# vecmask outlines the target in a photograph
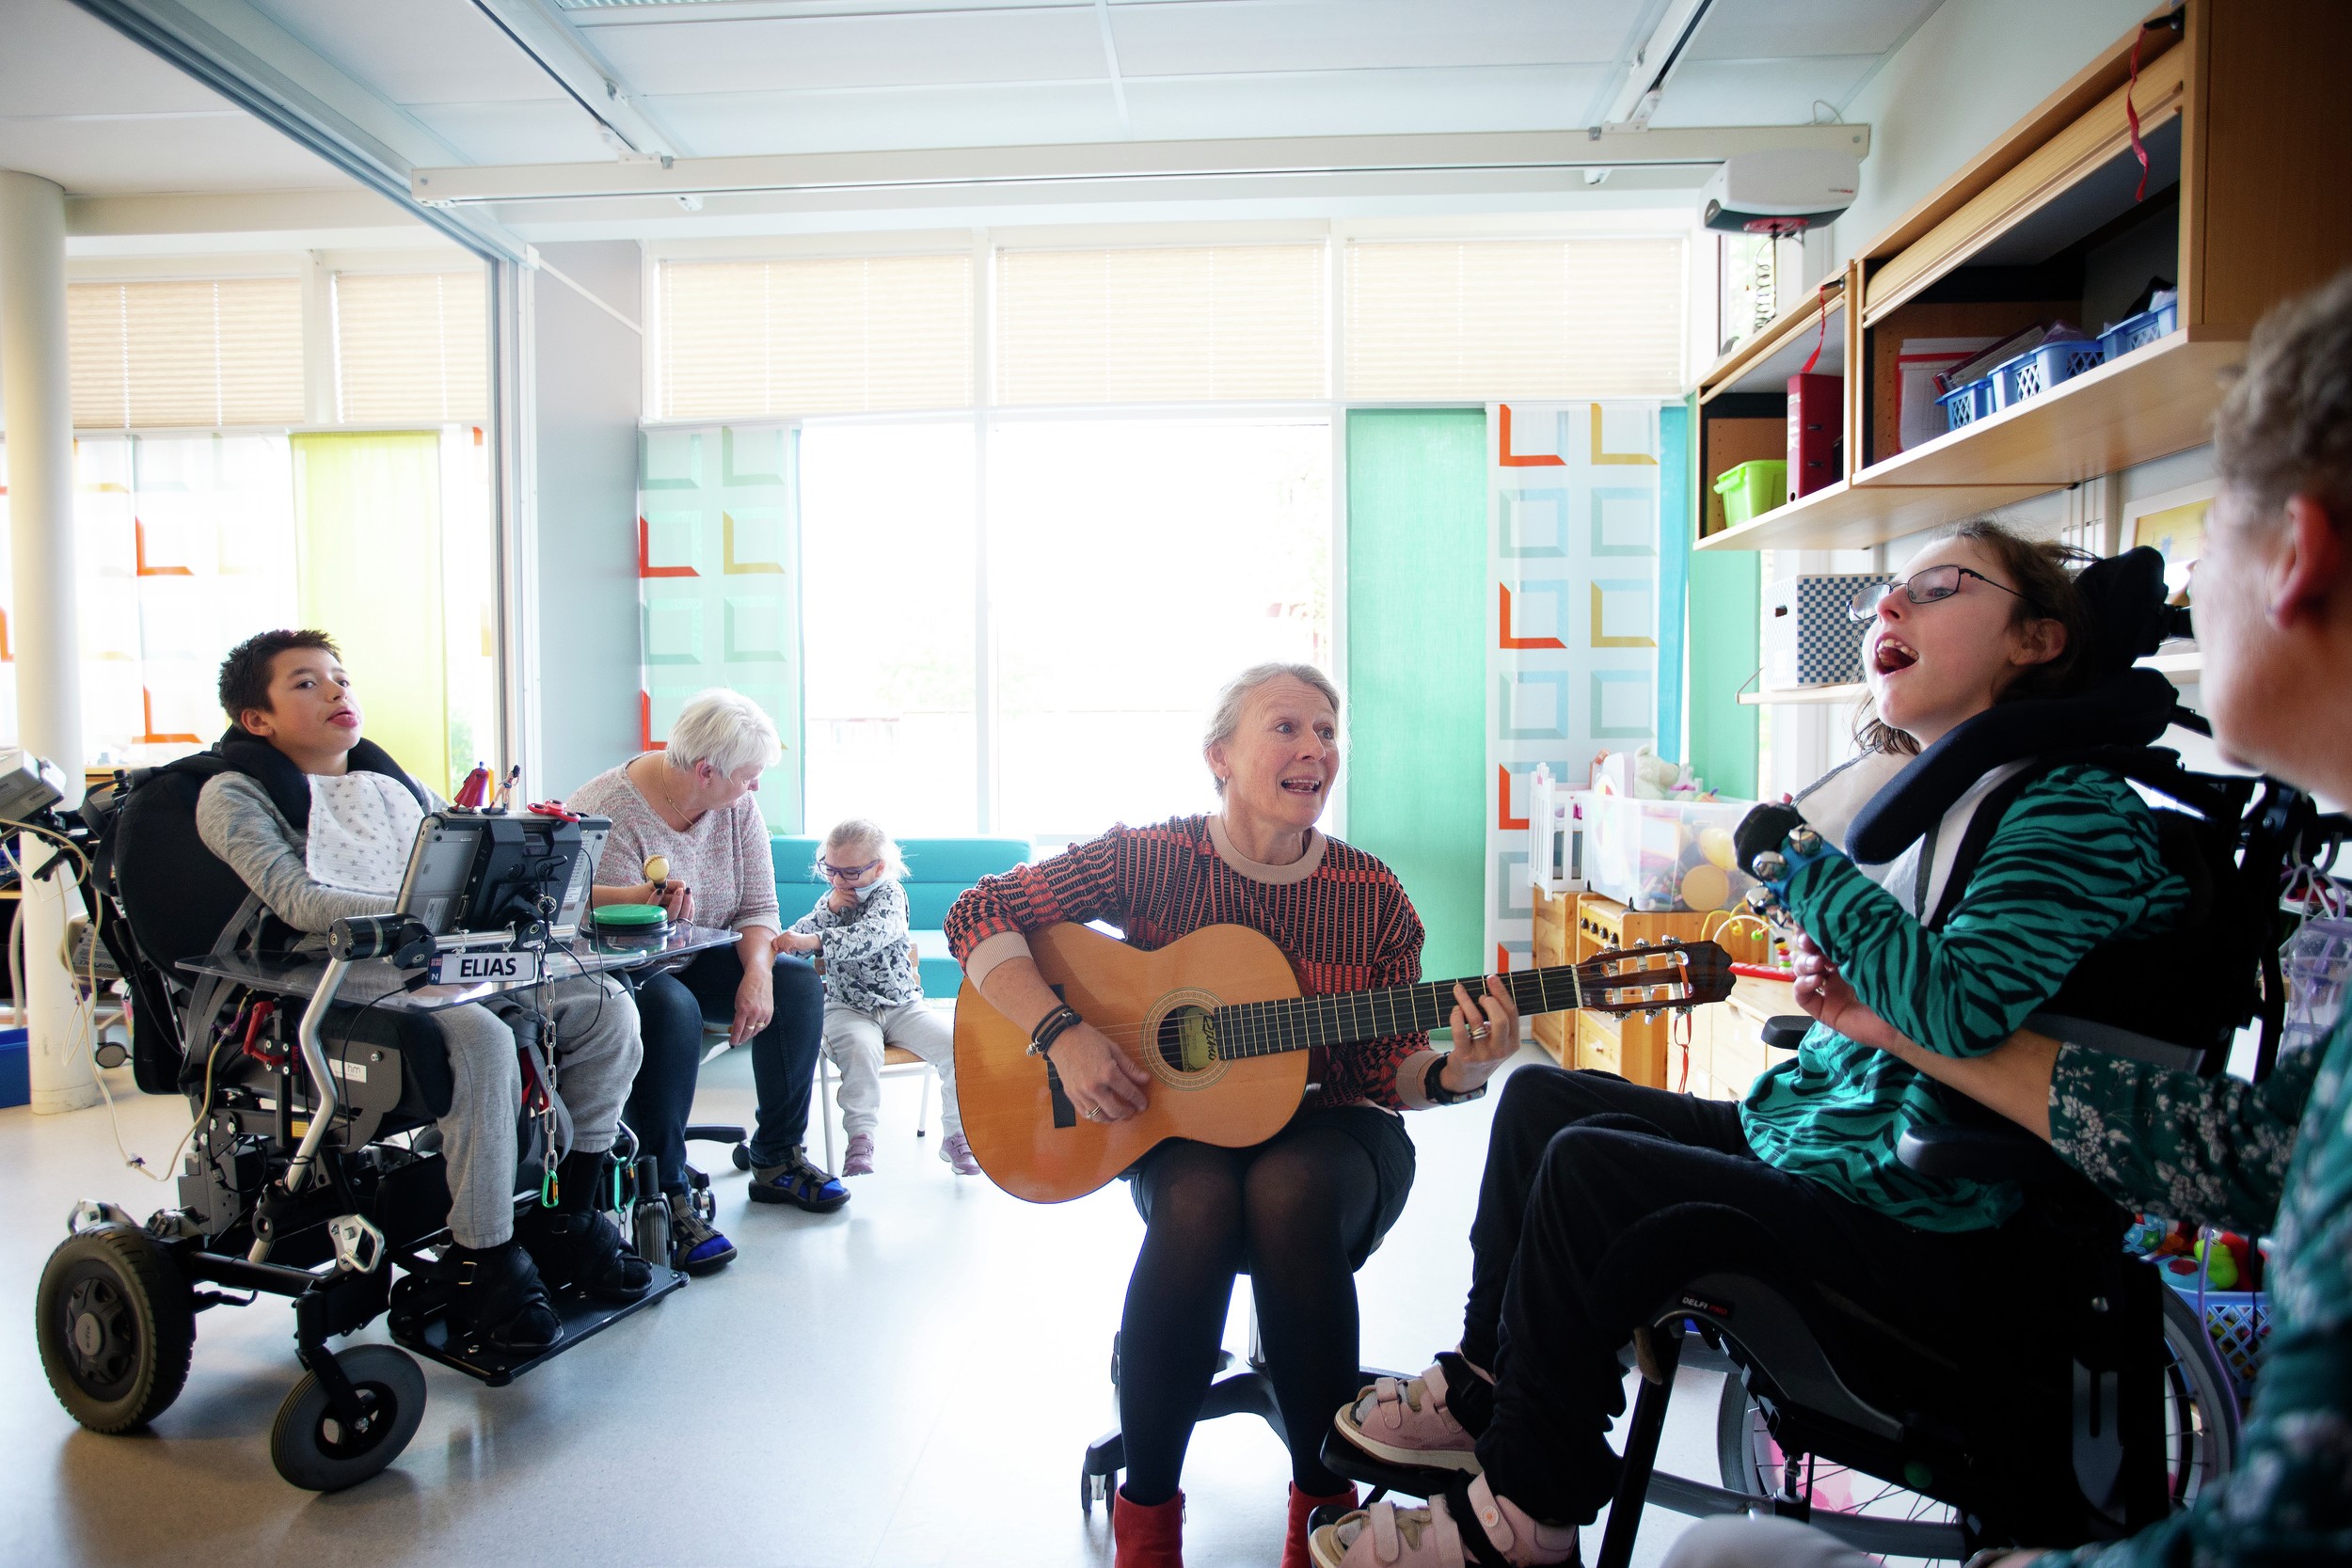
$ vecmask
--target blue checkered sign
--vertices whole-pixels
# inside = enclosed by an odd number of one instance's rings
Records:
[[[1765,612],[1763,686],[1770,690],[1845,683],[1861,679],[1860,657],[1865,626],[1852,621],[1847,610],[1857,590],[1892,581],[1887,574],[1802,575],[1774,583],[1768,595]]]

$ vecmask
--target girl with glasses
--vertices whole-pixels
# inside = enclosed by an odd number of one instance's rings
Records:
[[[963,1135],[955,1087],[953,1040],[949,1017],[925,1006],[914,948],[909,935],[909,902],[899,880],[907,874],[898,845],[871,820],[853,818],[834,826],[823,843],[814,872],[829,888],[810,911],[776,938],[777,952],[822,958],[824,994],[823,1049],[841,1075],[838,1099],[848,1140],[841,1175],[850,1177],[872,1174],[881,1094],[880,1074],[885,1046],[907,1049],[936,1069],[941,1086],[943,1139],[938,1153],[961,1176],[981,1173]]]

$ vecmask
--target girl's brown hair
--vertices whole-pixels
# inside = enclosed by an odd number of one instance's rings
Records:
[[[2065,633],[2061,650],[2054,658],[2021,669],[1995,695],[1995,703],[2075,694],[2087,684],[2090,674],[2085,662],[2090,633],[2088,609],[2074,581],[2074,572],[2096,559],[2086,551],[2050,542],[2028,539],[1989,517],[1963,522],[1943,537],[1972,542],[1993,557],[2019,596],[2011,600],[2011,627],[2038,620],[2055,621]],[[1920,749],[1915,738],[1878,719],[1872,699],[1866,693],[1854,712],[1854,740],[1863,751],[1915,756]]]

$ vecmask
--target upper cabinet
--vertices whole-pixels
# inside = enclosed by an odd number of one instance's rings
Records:
[[[2338,195],[2352,180],[2352,119],[2336,79],[2352,51],[2352,5],[2343,0],[2192,0],[2152,16],[1861,251],[1822,291],[1709,371],[1700,385],[1702,478],[1707,482],[1759,451],[1775,419],[1786,428],[1788,379],[1819,346],[1818,372],[1843,376],[1841,479],[1734,527],[1703,491],[1699,549],[1834,548],[1870,546],[2204,443],[2227,372],[2265,310],[2352,264],[2352,206]],[[2068,328],[1976,395],[1940,402],[1934,376],[2028,332]],[[2139,311],[2158,289],[2173,292],[2169,313]],[[2134,329],[2099,341],[2103,328],[2130,319]]]

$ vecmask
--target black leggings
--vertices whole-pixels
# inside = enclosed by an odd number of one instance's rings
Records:
[[[1290,1437],[1294,1481],[1310,1495],[1327,1496],[1345,1486],[1317,1457],[1322,1433],[1359,1382],[1359,1313],[1352,1275],[1400,1211],[1411,1179],[1411,1144],[1396,1117],[1361,1106],[1304,1113],[1271,1140],[1235,1150],[1179,1139],[1163,1145],[1139,1164],[1133,1196],[1148,1225],[1126,1295],[1120,1336],[1119,1397],[1129,1500],[1150,1507],[1175,1496],[1193,1426],[1210,1382],[1237,1273],[1249,1271],[1267,1371]]]

